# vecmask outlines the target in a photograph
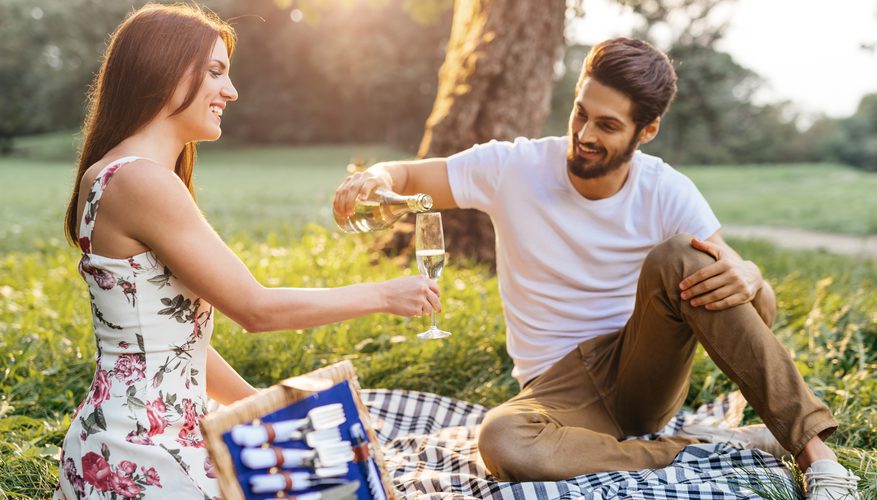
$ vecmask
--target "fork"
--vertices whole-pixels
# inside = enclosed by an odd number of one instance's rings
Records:
[[[232,430],[232,441],[241,446],[258,446],[270,442],[282,442],[305,439],[312,448],[316,442],[322,443],[333,440],[336,433],[340,442],[340,431],[336,428],[346,421],[341,403],[335,403],[314,408],[310,410],[305,418],[255,425],[236,425]],[[310,435],[322,431],[328,431],[311,438]]]
[[[308,432],[294,431],[289,434],[281,436],[279,435],[271,436],[272,432],[276,435],[276,431],[270,431],[264,425],[238,425],[234,427],[231,432],[232,439],[238,446],[253,447],[257,447],[267,443],[275,442],[279,443],[294,440],[304,440],[309,447],[314,448],[321,445],[334,443],[342,441],[342,435],[338,427]]]
[[[319,430],[332,427],[336,427],[342,424],[346,421],[342,404],[340,402],[316,407],[310,410],[305,418],[275,423],[275,425],[284,424],[283,432]]]
[[[343,441],[335,443],[321,445],[312,450],[273,448],[246,448],[241,451],[241,461],[247,467],[253,469],[261,469],[273,467],[306,467],[313,470],[330,468],[345,464],[355,458],[350,442]]]

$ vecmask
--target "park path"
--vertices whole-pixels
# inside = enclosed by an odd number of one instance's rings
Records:
[[[862,236],[846,235],[792,228],[736,225],[724,225],[721,230],[722,235],[728,237],[763,240],[781,247],[793,249],[812,250],[822,249],[835,254],[854,256],[877,261],[877,235]]]

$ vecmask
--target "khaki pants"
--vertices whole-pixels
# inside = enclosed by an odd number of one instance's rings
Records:
[[[655,441],[632,440],[619,442],[619,437],[657,432],[677,413],[686,398],[692,361],[698,341],[715,363],[734,382],[780,443],[795,456],[816,434],[826,439],[838,426],[827,407],[818,400],[800,376],[790,356],[750,303],[719,311],[693,307],[680,298],[678,284],[686,277],[715,260],[690,246],[690,235],[678,235],[657,246],[645,259],[639,280],[634,311],[628,323],[620,331],[588,340],[530,382],[516,396],[488,413],[480,429],[479,449],[486,466],[498,479],[515,481],[560,480],[587,473],[620,470],[637,470],[667,466],[692,439],[665,436]]]

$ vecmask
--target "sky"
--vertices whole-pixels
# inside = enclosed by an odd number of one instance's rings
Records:
[[[862,50],[859,45],[877,43],[877,0],[738,0],[717,13],[730,21],[729,28],[717,48],[730,54],[739,64],[756,72],[767,81],[756,98],[763,103],[789,99],[797,110],[807,116],[823,114],[833,117],[844,117],[854,113],[862,95],[877,92],[877,51]],[[629,35],[638,20],[630,11],[608,0],[586,0],[586,17],[576,21],[571,33],[579,43],[592,44],[613,36]]]

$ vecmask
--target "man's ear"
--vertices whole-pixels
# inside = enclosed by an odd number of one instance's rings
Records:
[[[662,118],[658,117],[646,126],[641,130],[639,140],[639,144],[645,144],[649,142],[654,139],[657,135],[659,131],[660,127],[660,119]]]

